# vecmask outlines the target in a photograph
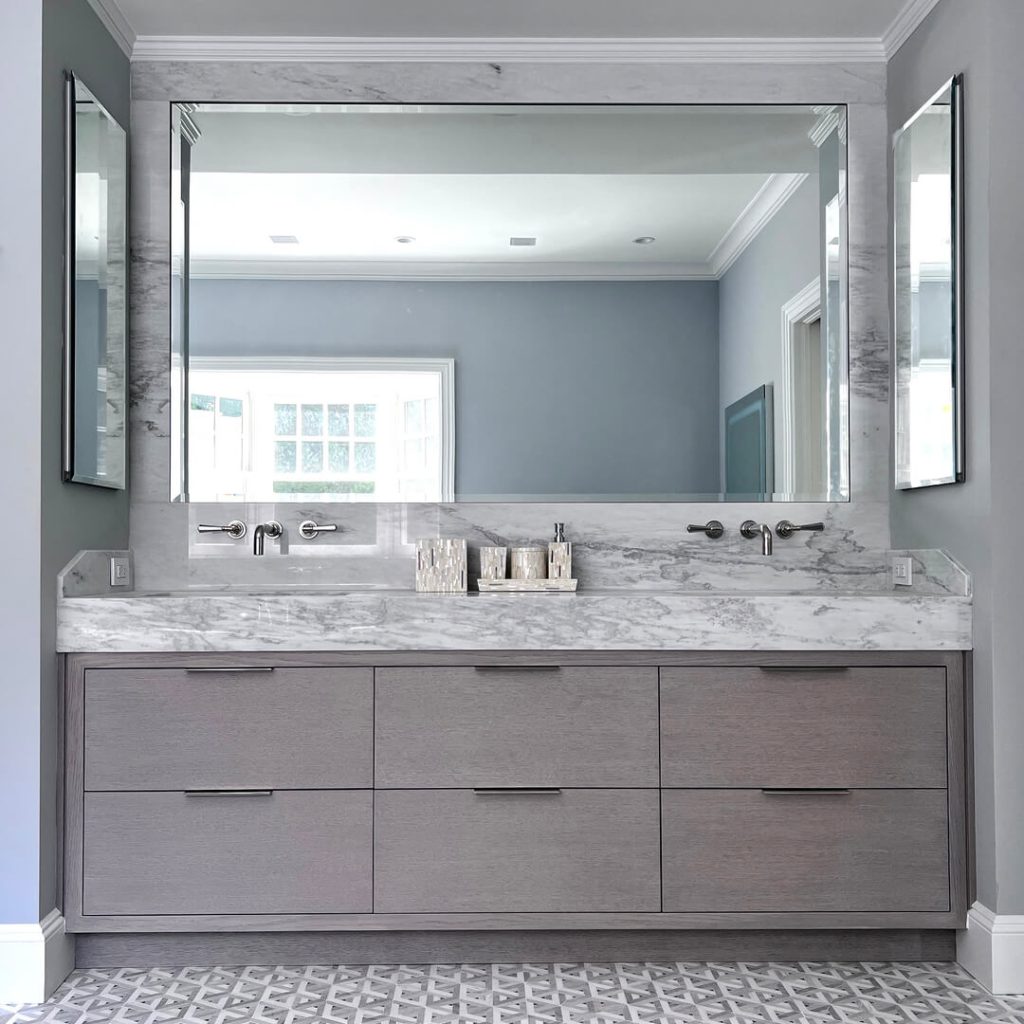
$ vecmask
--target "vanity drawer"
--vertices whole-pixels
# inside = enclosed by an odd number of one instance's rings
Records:
[[[656,790],[567,790],[549,793],[484,793],[462,790],[377,792],[375,810],[375,910],[379,913],[430,913],[659,911],[660,907],[659,796]]]
[[[523,669],[439,668],[378,669],[376,673],[376,783],[377,787],[420,788],[495,786],[529,786],[658,787],[658,692],[656,668],[576,667]]]
[[[662,784],[669,787],[946,787],[946,685],[944,668],[865,667],[840,670],[767,670],[755,668],[668,668],[661,671],[661,722]]]
[[[285,791],[262,795],[188,795],[184,793],[89,793],[85,795],[83,904],[85,915],[269,914],[370,912],[372,908],[372,793],[368,791]]]
[[[844,793],[765,793],[760,790],[664,790],[663,795],[663,905],[666,912],[944,912],[950,907],[946,792],[939,790],[856,790]]]
[[[180,790],[198,788],[356,788],[372,786],[372,669],[307,668],[276,668],[272,670],[215,671],[156,668],[104,670],[89,669],[85,678],[85,790]]]

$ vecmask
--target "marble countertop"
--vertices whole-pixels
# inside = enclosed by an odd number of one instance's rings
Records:
[[[278,587],[236,591],[199,590],[134,592],[58,598],[58,650],[64,652],[539,650],[964,650],[972,648],[972,600],[968,594],[862,590],[835,593],[780,591],[758,593],[747,590],[582,590],[576,593],[432,595],[403,590],[290,589]]]

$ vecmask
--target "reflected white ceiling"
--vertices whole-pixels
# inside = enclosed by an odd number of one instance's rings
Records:
[[[191,256],[195,261],[236,259],[379,261],[561,262],[706,264],[721,239],[767,181],[765,174],[701,175],[501,175],[371,175],[199,173],[192,176]],[[536,238],[534,246],[511,246],[512,236]],[[297,243],[274,244],[272,236],[296,236]],[[652,244],[635,244],[635,237],[654,236]],[[404,244],[395,239],[411,236],[415,240]]]
[[[807,175],[818,172],[819,153],[810,136],[825,110],[805,107],[703,108],[442,108],[426,112],[388,106],[371,113],[342,106],[279,107],[203,104],[190,115],[201,133],[191,153],[191,271],[197,276],[414,277],[633,277],[714,278]],[[534,239],[533,245],[512,245],[511,238]],[[723,239],[740,234],[723,250]]]

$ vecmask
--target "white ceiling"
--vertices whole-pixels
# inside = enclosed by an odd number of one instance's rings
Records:
[[[372,43],[449,43],[449,51],[438,45],[412,50],[416,59],[489,59],[481,54],[493,51],[494,59],[537,59],[536,49],[501,44],[547,41],[563,44],[591,40],[610,44],[641,43],[636,59],[643,59],[658,41],[679,45],[668,59],[708,59],[692,48],[703,41],[727,45],[714,51],[724,59],[829,60],[884,60],[894,52],[939,0],[89,0],[126,51],[141,59],[199,59],[212,56],[258,59],[270,46],[279,59],[306,59],[311,44],[320,59],[356,59]],[[465,42],[484,43],[470,53]]]
[[[627,0],[383,0],[142,0],[117,0],[117,5],[138,35],[485,37],[720,37],[863,37],[880,38],[899,14],[905,0]]]

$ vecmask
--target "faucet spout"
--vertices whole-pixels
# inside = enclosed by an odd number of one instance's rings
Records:
[[[253,531],[253,552],[254,556],[263,556],[265,539],[267,537],[274,539],[281,537],[283,530],[282,526],[277,521],[269,521],[266,523],[258,524]]]
[[[771,556],[773,552],[773,534],[769,525],[765,523],[759,524],[752,520],[747,520],[742,523],[740,529],[741,534],[744,538],[751,539],[760,537],[762,544],[762,554],[765,556]]]

